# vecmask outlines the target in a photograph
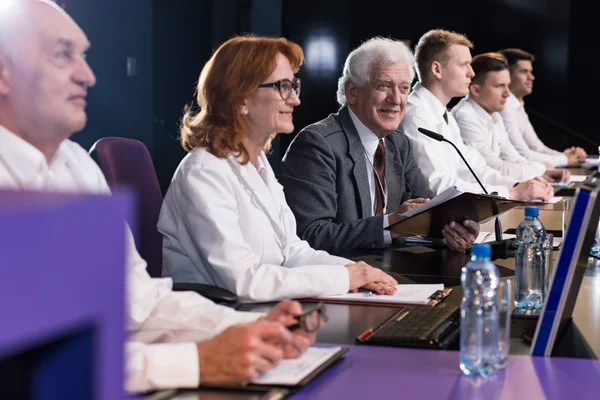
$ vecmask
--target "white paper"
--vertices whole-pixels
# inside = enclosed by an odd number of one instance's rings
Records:
[[[570,180],[570,182],[582,182],[586,180],[587,176],[585,175],[571,175]]]
[[[586,165],[592,166],[596,166],[599,164],[599,160],[598,157],[587,157],[583,164]]]
[[[296,385],[315,370],[341,350],[341,347],[337,347],[326,348],[312,347],[308,348],[306,352],[296,359],[286,359],[281,361],[278,366],[251,382],[254,384],[267,385]]]
[[[493,238],[490,240],[495,240],[495,238],[496,237],[492,236],[492,232],[490,232],[480,231],[478,236],[475,241],[475,243],[482,243],[489,240],[486,240],[491,237]]]
[[[406,212],[401,215],[408,217],[419,214],[422,212],[427,210],[437,205],[445,202],[463,193],[453,187],[450,187],[443,192],[433,198],[427,203]]]
[[[321,296],[319,299],[324,300],[340,300],[356,302],[381,302],[401,304],[425,304],[429,302],[429,297],[435,292],[444,288],[443,284],[399,284],[396,293],[392,295],[381,295],[365,291],[360,291],[357,293],[349,293],[342,295]]]

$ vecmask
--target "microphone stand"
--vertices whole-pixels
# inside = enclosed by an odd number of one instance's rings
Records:
[[[457,147],[450,141],[442,137],[442,141],[450,144],[454,148],[461,158],[475,179],[486,195],[490,195],[486,189],[472,169],[469,164],[464,157]],[[495,218],[495,235],[496,241],[503,241],[503,230],[499,218]],[[494,202],[493,208],[494,206],[494,212],[498,214],[498,210]],[[498,193],[494,192],[493,191],[492,195],[497,194]]]
[[[514,239],[503,240],[503,230],[498,216],[495,220],[495,241],[490,243],[492,250],[492,259],[513,257],[516,249],[516,243]],[[420,126],[417,130],[430,138],[440,142],[442,141],[450,144],[454,148],[461,158],[485,194],[489,196],[490,195],[458,148],[449,140],[445,139],[443,135],[421,127]],[[493,206],[496,214],[499,212],[495,202]],[[493,192],[491,196],[497,196],[497,192]]]

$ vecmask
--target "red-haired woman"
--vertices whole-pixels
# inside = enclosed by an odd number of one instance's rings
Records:
[[[397,282],[387,274],[362,262],[357,263],[313,249],[296,235],[296,222],[265,155],[275,134],[293,132],[293,110],[300,104],[300,80],[294,76],[303,62],[303,52],[298,45],[282,38],[244,37],[231,38],[217,50],[202,70],[197,89],[198,114],[186,109],[181,128],[181,144],[189,153],[180,164],[173,178],[162,208],[158,226],[164,237],[163,252],[164,264],[163,275],[172,277],[176,282],[196,282],[216,285],[232,291],[246,301],[272,301],[278,299],[340,294],[363,287],[384,294],[394,294]]]

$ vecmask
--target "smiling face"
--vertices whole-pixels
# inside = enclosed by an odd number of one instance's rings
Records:
[[[410,71],[408,65],[396,63],[390,63],[378,68],[373,68],[367,84],[362,87],[357,86],[349,79],[346,84],[346,95],[349,106],[363,124],[381,138],[396,130],[405,114],[408,96],[410,89]]]
[[[533,72],[532,62],[527,60],[519,60],[511,69],[511,79],[510,90],[516,97],[521,99],[526,96],[532,93],[534,77]]]
[[[5,51],[3,55],[5,68],[0,71],[0,97],[10,111],[10,119],[24,131],[45,132],[66,138],[85,127],[87,119],[85,110],[86,104],[87,88],[95,84],[95,77],[85,60],[84,53],[90,45],[83,32],[71,18],[63,12],[45,3],[34,2],[27,14],[31,22],[26,34],[19,37],[19,52]]]
[[[495,112],[499,112],[503,110],[507,99],[509,95],[510,74],[508,70],[504,70],[500,71],[491,71],[486,74],[483,84],[473,83],[471,90],[471,95],[476,102],[490,114]]]
[[[469,93],[469,87],[472,79],[475,75],[471,66],[472,59],[470,49],[466,46],[452,43],[446,51],[446,59],[444,62],[434,62],[432,68],[439,68],[434,73],[439,77],[443,92],[448,98],[464,96]],[[435,65],[436,63],[440,65]]]
[[[294,90],[288,100],[283,100],[277,88],[269,87],[263,87],[256,90],[246,101],[245,107],[242,111],[246,117],[245,119],[248,133],[252,136],[268,139],[274,133],[290,133],[294,131],[293,118],[293,113],[294,107],[300,105],[300,101]],[[293,81],[294,74],[289,61],[285,56],[280,53],[277,56],[276,67],[268,78],[262,83],[270,83],[285,79]]]

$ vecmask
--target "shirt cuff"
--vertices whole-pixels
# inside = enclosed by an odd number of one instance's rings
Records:
[[[199,386],[200,382],[200,369],[197,345],[191,341],[186,343],[160,343],[149,345],[147,349],[147,354],[146,377],[152,387],[157,389],[178,388],[194,388]]]
[[[539,162],[532,162],[536,169],[536,176],[543,176],[547,170],[546,166],[543,164]]]
[[[385,229],[389,226],[389,218],[387,214],[383,216],[383,234],[384,244],[389,246],[392,242],[391,232],[390,231]]]

